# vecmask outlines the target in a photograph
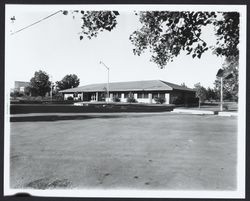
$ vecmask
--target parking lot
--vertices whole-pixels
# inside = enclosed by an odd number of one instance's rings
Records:
[[[37,189],[58,188],[121,188],[175,190],[232,190],[236,189],[237,139],[237,117],[225,117],[214,115],[204,115],[174,114],[166,111],[165,113],[124,113],[113,116],[103,114],[92,118],[84,118],[49,121],[35,121],[11,122],[10,145],[11,150],[10,157],[10,182],[11,188],[33,188]],[[91,117],[92,114],[84,114]]]

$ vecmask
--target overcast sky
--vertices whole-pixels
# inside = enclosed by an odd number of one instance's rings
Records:
[[[13,10],[7,10],[6,15],[6,75],[11,88],[14,86],[14,81],[29,81],[36,71],[43,70],[50,74],[54,82],[60,80],[67,74],[76,74],[80,79],[80,85],[107,82],[107,70],[98,62],[103,61],[110,69],[110,82],[122,81],[145,80],[153,80],[158,79],[178,84],[185,83],[188,87],[192,87],[199,82],[206,87],[213,87],[215,76],[223,61],[221,57],[214,56],[211,51],[207,51],[200,59],[194,59],[189,55],[182,54],[177,57],[163,69],[159,69],[156,64],[150,61],[150,54],[146,53],[139,56],[134,55],[132,50],[133,46],[129,39],[130,34],[140,27],[140,23],[133,11],[121,11],[117,19],[118,23],[116,27],[110,32],[101,32],[97,37],[90,40],[86,38],[80,41],[78,32],[81,32],[79,16],[73,19],[71,15],[64,15],[60,13],[27,29],[12,35],[10,33],[18,30],[38,20],[51,14],[59,9],[50,10],[32,11],[20,8]],[[212,27],[207,27],[202,33],[201,37],[210,45],[214,44],[215,40],[214,32]],[[15,16],[16,20],[13,24],[9,18]]]

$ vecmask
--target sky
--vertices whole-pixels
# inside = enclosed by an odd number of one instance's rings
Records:
[[[53,82],[61,80],[66,74],[76,74],[80,79],[80,85],[96,83],[103,83],[107,82],[107,69],[100,64],[100,60],[110,68],[110,82],[145,80],[162,80],[178,84],[185,83],[188,87],[192,87],[199,82],[206,87],[212,87],[215,80],[217,71],[222,66],[223,58],[215,56],[211,51],[205,52],[200,59],[195,59],[183,52],[171,62],[162,70],[154,63],[150,61],[150,53],[146,52],[140,56],[134,55],[132,50],[133,46],[128,38],[135,30],[139,29],[141,25],[137,17],[132,10],[125,11],[121,11],[117,19],[117,25],[110,33],[109,31],[101,32],[97,37],[90,40],[86,38],[82,40],[79,39],[81,28],[80,16],[76,16],[74,20],[72,15],[64,15],[60,13],[29,28],[12,35],[10,33],[18,30],[57,11],[59,9],[53,9],[37,11],[27,10],[21,6],[16,9],[7,9],[6,16],[6,56],[5,61],[6,79],[12,88],[14,85],[14,81],[29,81],[36,71],[41,70],[45,71],[50,75]],[[212,27],[208,27],[202,31],[201,38],[206,41],[208,45],[214,44],[216,39]],[[10,19],[14,15],[16,19],[13,24]]]

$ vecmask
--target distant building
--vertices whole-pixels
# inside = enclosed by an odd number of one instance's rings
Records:
[[[183,100],[184,103],[188,101],[191,98],[195,98],[195,90],[185,87],[171,83],[159,80],[149,80],[147,81],[141,81],[121,82],[117,82],[109,83],[109,97],[107,97],[107,83],[96,84],[92,84],[74,88],[58,91],[63,94],[65,100],[71,97],[77,100],[96,102],[99,101],[107,101],[107,98],[111,103],[114,97],[118,97],[121,102],[126,102],[129,95],[131,93],[138,103],[156,103],[155,98],[160,97],[165,98],[165,104],[170,104],[175,103],[176,100]]]
[[[29,82],[21,81],[15,81],[14,86],[14,91],[18,91],[19,92],[24,93],[25,89],[25,86],[26,88],[29,84]]]

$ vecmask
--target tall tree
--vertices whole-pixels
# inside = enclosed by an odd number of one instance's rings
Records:
[[[79,86],[80,82],[80,80],[77,75],[73,74],[68,74],[70,75],[66,75],[61,81],[58,81],[56,82],[57,86],[58,89],[61,90],[72,88]]]
[[[44,71],[43,71],[40,70],[35,72],[34,77],[31,78],[30,83],[27,90],[29,90],[31,92],[32,96],[45,96],[47,92],[50,92],[51,88],[51,82],[49,80],[49,75]]]
[[[214,100],[218,99],[217,91],[209,87],[206,89],[207,94],[206,95],[206,99],[212,101],[210,100]]]
[[[223,97],[224,99],[228,99],[238,101],[238,89],[239,85],[238,76],[239,60],[238,56],[229,56],[231,57],[226,57],[225,61],[223,65],[224,74],[223,79]],[[217,78],[215,81],[214,85],[218,95],[220,96],[221,83],[220,78]],[[227,76],[230,75],[232,76]]]
[[[196,90],[196,97],[199,98],[199,106],[200,108],[200,104],[204,102],[207,98],[207,92],[205,87],[204,87],[200,85],[202,84],[198,83],[194,85],[194,89]]]
[[[140,29],[135,31],[130,37],[131,42],[135,45],[134,54],[139,55],[144,52],[145,49],[149,49],[152,55],[150,60],[154,62],[161,68],[164,68],[168,62],[173,61],[173,58],[178,56],[182,50],[194,58],[196,57],[201,58],[202,54],[210,48],[214,50],[217,55],[232,56],[238,55],[239,31],[239,13],[235,12],[226,12],[222,13],[208,12],[180,12],[158,11],[147,11],[139,13],[140,19],[142,26]],[[202,39],[202,28],[210,24],[214,26],[216,30],[215,34],[217,37],[217,42],[214,46],[208,47],[207,42]],[[217,15],[221,15],[221,19],[218,19]]]

